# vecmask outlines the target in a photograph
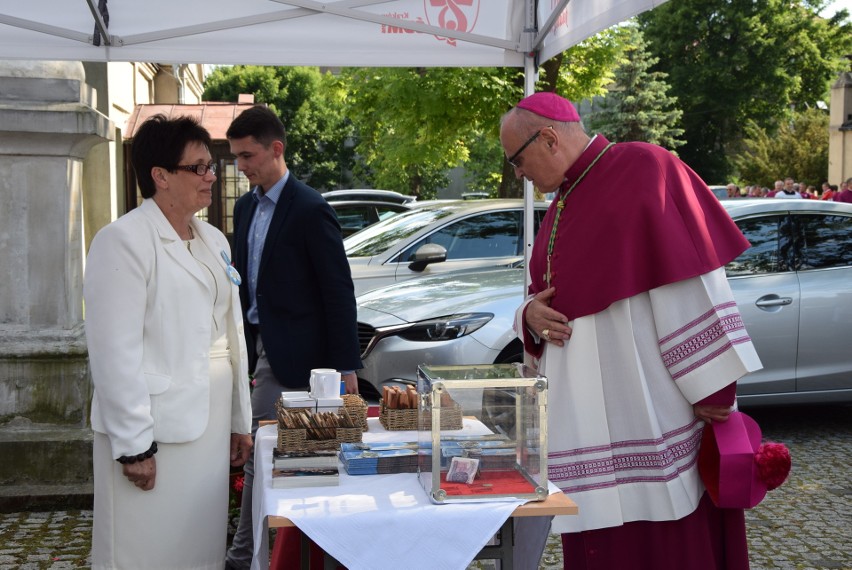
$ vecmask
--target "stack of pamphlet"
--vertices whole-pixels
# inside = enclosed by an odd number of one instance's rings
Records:
[[[334,397],[316,398],[310,395],[310,393],[305,391],[296,391],[292,392],[282,392],[281,399],[281,405],[285,408],[307,408],[319,412],[326,411],[337,412],[340,407],[344,406],[344,400],[340,397]]]
[[[483,470],[491,470],[512,469],[517,465],[516,452],[516,443],[510,440],[490,439],[459,439],[446,441],[442,440],[441,447],[442,456],[441,463],[442,467],[448,467],[453,457],[475,458],[479,461],[479,468]]]
[[[418,462],[418,443],[392,442],[383,443],[341,443],[340,458],[348,475],[361,475],[417,472]]]
[[[273,455],[272,488],[308,487],[319,486],[333,486],[339,484],[338,458],[338,450],[294,451],[283,453],[274,447]]]

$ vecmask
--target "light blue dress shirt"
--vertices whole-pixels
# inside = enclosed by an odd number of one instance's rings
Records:
[[[259,185],[253,189],[252,195],[257,204],[248,234],[248,250],[249,254],[247,262],[250,307],[247,312],[247,318],[250,323],[258,325],[259,321],[256,298],[258,271],[266,237],[277,203],[290,174],[288,170],[281,179],[276,182],[265,194]]]

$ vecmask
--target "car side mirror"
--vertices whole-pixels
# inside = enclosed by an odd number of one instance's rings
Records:
[[[422,246],[416,250],[413,256],[414,260],[407,266],[411,271],[422,272],[429,264],[447,261],[447,250],[442,246],[437,244],[429,243]]]

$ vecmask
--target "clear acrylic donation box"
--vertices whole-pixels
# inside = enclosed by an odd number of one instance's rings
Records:
[[[423,487],[434,503],[462,502],[509,497],[541,501],[547,499],[547,379],[523,364],[498,364],[494,365],[449,366],[422,365],[418,367],[418,391],[420,398],[418,421],[418,474]],[[464,423],[461,429],[442,429],[441,413],[460,409]]]

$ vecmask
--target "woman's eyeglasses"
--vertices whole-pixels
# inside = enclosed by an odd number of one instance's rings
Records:
[[[183,170],[187,171],[192,172],[199,176],[202,176],[206,175],[208,171],[215,175],[217,171],[217,166],[214,162],[209,164],[181,165],[175,166],[174,169],[177,170]]]

